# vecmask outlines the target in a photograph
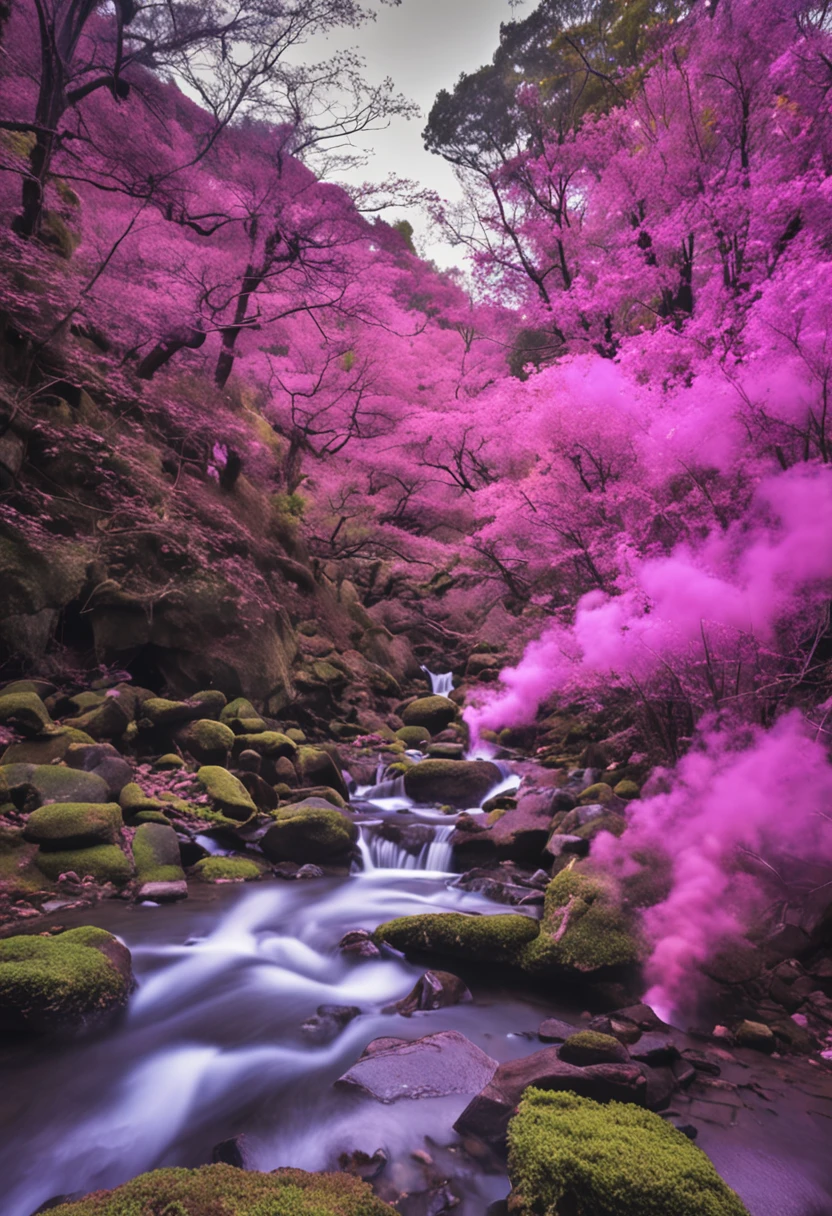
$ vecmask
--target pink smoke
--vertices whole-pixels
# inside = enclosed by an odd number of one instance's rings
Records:
[[[673,885],[668,899],[644,913],[644,927],[653,946],[646,970],[651,987],[645,999],[666,1016],[692,1003],[698,965],[708,958],[721,937],[746,930],[756,909],[756,887],[736,871],[743,849],[761,858],[781,874],[784,863],[792,873],[800,863],[832,866],[832,769],[823,746],[813,737],[800,713],[792,711],[767,731],[757,728],[737,734],[711,728],[675,768],[671,789],[630,805],[626,832],[619,840],[607,834],[597,839],[592,856],[621,876],[631,871],[633,854],[645,848],[660,848],[672,857]]]

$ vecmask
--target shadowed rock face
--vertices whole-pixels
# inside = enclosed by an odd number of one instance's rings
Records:
[[[498,1068],[497,1062],[488,1056],[458,1031],[445,1031],[410,1042],[397,1039],[382,1039],[371,1042],[363,1055],[336,1083],[339,1087],[359,1089],[382,1102],[389,1103],[404,1098],[416,1099],[475,1093],[489,1082]]]

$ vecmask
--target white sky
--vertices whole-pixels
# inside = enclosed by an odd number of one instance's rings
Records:
[[[356,31],[306,47],[304,55],[327,55],[343,46],[354,46],[366,60],[366,78],[373,83],[392,76],[396,89],[419,105],[422,117],[408,121],[395,119],[388,130],[367,134],[357,146],[375,150],[366,168],[349,176],[357,181],[381,180],[390,172],[415,180],[446,198],[454,198],[458,192],[451,168],[441,157],[425,152],[420,135],[437,92],[442,88],[451,89],[462,72],[470,72],[489,62],[498,45],[500,24],[512,18],[509,0],[403,0],[399,7],[377,6],[377,20]],[[416,240],[419,250],[442,266],[462,263],[462,252],[438,241],[417,212],[386,212],[385,219],[408,218],[416,230]]]

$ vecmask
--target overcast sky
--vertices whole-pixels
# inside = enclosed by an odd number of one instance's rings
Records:
[[[322,48],[325,55],[344,45],[354,46],[366,59],[366,77],[374,83],[390,75],[397,89],[419,105],[422,117],[410,121],[394,120],[389,129],[366,136],[361,145],[374,148],[374,154],[366,168],[357,175],[358,180],[383,179],[389,172],[414,179],[445,197],[454,197],[456,188],[452,170],[441,157],[425,152],[420,136],[437,91],[452,88],[461,73],[473,70],[490,61],[498,45],[500,24],[512,18],[509,0],[403,0],[398,7],[377,6],[378,19],[359,30],[314,47],[316,56]],[[460,264],[461,252],[436,241],[416,214],[396,213],[387,219],[406,214],[417,229],[417,244],[441,265]]]

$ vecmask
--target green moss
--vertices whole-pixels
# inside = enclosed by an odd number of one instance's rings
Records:
[[[417,699],[406,707],[402,713],[402,719],[405,726],[422,726],[433,735],[446,728],[455,720],[457,713],[457,706],[448,698],[436,695]]]
[[[587,1030],[577,1032],[564,1041],[576,1047],[602,1051],[614,1050],[620,1046],[619,1041],[613,1036],[594,1031]]]
[[[220,713],[220,721],[231,726],[235,733],[255,733],[266,729],[266,724],[250,702],[244,698],[237,698],[224,706]]]
[[[71,258],[81,239],[80,234],[69,227],[57,211],[51,210],[45,210],[42,215],[41,226],[39,235],[43,244],[52,249],[61,257],[67,260]]]
[[[103,950],[115,944],[115,939],[105,931],[91,926],[84,926],[53,937],[17,936],[0,941],[0,1024],[16,1027],[46,1028],[53,1024],[70,1024],[79,1022],[85,1017],[123,1003],[129,992],[129,979],[109,961]]]
[[[47,736],[10,744],[3,754],[0,764],[7,765],[20,763],[41,766],[51,765],[53,760],[63,760],[72,744],[93,744],[94,740],[84,732],[66,727],[55,727]]]
[[[465,960],[514,964],[521,951],[538,936],[539,927],[535,920],[518,914],[476,916],[457,913],[429,913],[395,919],[377,926],[374,937],[378,943],[384,942],[406,954],[416,953],[458,958]]]
[[[431,737],[430,732],[423,726],[412,725],[402,727],[395,732],[398,739],[404,743],[407,748],[417,748],[430,743]]]
[[[132,844],[132,851],[139,881],[143,884],[151,882],[176,882],[185,878],[181,865],[178,838],[170,825],[144,822],[137,828]]]
[[[547,886],[540,936],[523,951],[521,965],[528,971],[537,972],[566,967],[581,972],[590,972],[603,967],[626,965],[637,962],[641,955],[641,944],[624,913],[617,906],[612,889],[607,882],[596,876],[590,876],[568,868],[556,876]]]
[[[41,872],[54,881],[64,872],[74,871],[81,878],[89,874],[98,882],[113,882],[117,887],[126,884],[132,876],[132,866],[129,860],[117,845],[101,845],[85,849],[65,850],[53,852],[39,852],[36,863]]]
[[[36,846],[26,843],[22,831],[0,827],[0,888],[10,899],[23,898],[51,888],[52,884],[37,868],[34,862],[37,851]]]
[[[239,821],[246,820],[256,813],[256,807],[242,783],[224,768],[214,765],[204,765],[197,771],[197,778],[206,790],[215,808],[228,817]]]
[[[528,1088],[509,1127],[509,1171],[513,1186],[510,1209],[521,1216],[559,1216],[568,1213],[578,1216],[749,1216],[738,1196],[724,1183],[705,1154],[659,1116],[633,1105],[613,1102],[603,1105],[567,1092],[551,1092]]]
[[[255,750],[258,754],[277,759],[283,756],[291,759],[297,753],[297,746],[288,735],[275,731],[264,731],[259,733],[237,736],[237,747],[241,750]]]
[[[53,723],[48,711],[39,696],[33,692],[17,692],[0,695],[0,724],[12,727],[27,735],[36,735],[50,728]]]
[[[224,723],[210,719],[200,719],[189,724],[179,737],[186,749],[195,753],[198,758],[210,753],[227,754],[234,744],[236,736],[229,726]]]
[[[53,1208],[54,1216],[148,1216],[151,1212],[169,1216],[395,1216],[395,1210],[374,1196],[368,1184],[346,1173],[316,1174],[286,1168],[269,1174],[241,1170],[232,1166],[218,1164],[194,1169],[164,1169],[141,1175],[113,1191],[98,1191],[74,1203]]]
[[[33,811],[26,824],[25,831],[26,839],[47,848],[54,847],[77,848],[99,843],[112,844],[116,842],[119,832],[123,825],[120,807],[114,803],[87,804],[83,803],[54,803]]]
[[[631,780],[624,779],[617,782],[613,789],[616,796],[624,800],[630,800],[638,798],[640,794],[640,786]]]
[[[187,703],[152,697],[145,700],[142,705],[140,717],[146,719],[155,726],[168,726],[188,721],[194,717],[194,709]]]
[[[122,809],[131,818],[140,812],[159,810],[160,806],[159,800],[149,797],[136,782],[131,782],[123,787],[119,796],[119,803]]]
[[[154,763],[153,767],[158,770],[163,771],[169,771],[182,769],[187,767],[183,759],[175,753],[166,753],[158,758]]]
[[[357,826],[337,809],[309,808],[290,806],[274,813],[275,822],[260,842],[262,851],[272,862],[289,861],[301,864],[345,861],[358,837]]]
[[[613,791],[610,785],[604,782],[599,782],[585,788],[580,794],[578,799],[579,805],[589,805],[598,803],[605,805],[613,801],[614,797]]]
[[[260,866],[252,860],[243,858],[221,857],[208,857],[198,862],[194,869],[197,876],[202,880],[208,882],[231,881],[246,881],[255,880],[261,877],[263,872]]]
[[[299,746],[306,742],[306,736],[302,730],[295,728],[290,728],[285,733],[289,739]]]
[[[601,832],[606,831],[619,838],[627,828],[627,821],[623,816],[611,810],[597,816],[575,830],[571,833],[585,839],[592,839]]]
[[[558,1053],[560,1058],[566,1062],[581,1066],[610,1062],[624,1062],[629,1057],[626,1048],[613,1036],[587,1030],[570,1035],[561,1046]]]

